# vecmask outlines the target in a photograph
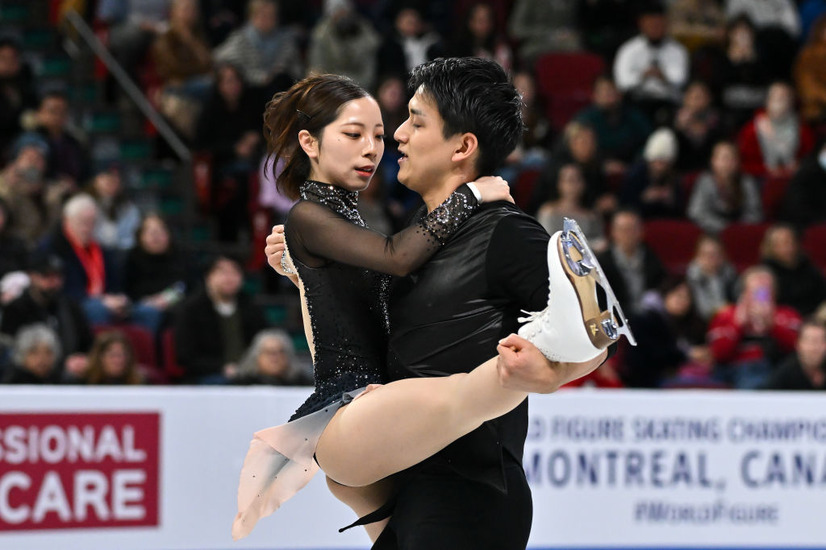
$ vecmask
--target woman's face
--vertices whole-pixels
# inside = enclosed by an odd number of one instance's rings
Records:
[[[360,191],[368,186],[383,155],[384,149],[384,127],[379,106],[372,97],[363,97],[349,102],[342,106],[338,117],[323,129],[320,141],[308,135],[304,138],[311,141],[301,143],[311,160],[311,167],[310,179],[326,183],[330,183],[351,191]]]
[[[54,351],[49,345],[41,343],[32,347],[24,356],[24,368],[33,373],[39,377],[43,378],[49,375],[53,369],[56,358]]]
[[[104,198],[111,198],[117,195],[121,188],[121,182],[120,173],[116,170],[111,170],[101,173],[96,176],[93,183],[95,190],[99,197]]]
[[[261,343],[258,356],[258,369],[260,374],[266,376],[278,377],[284,375],[288,368],[287,352],[279,338],[273,337],[269,337],[264,339]]]
[[[711,161],[711,167],[714,174],[719,179],[727,180],[733,177],[739,170],[739,155],[735,148],[730,144],[718,144],[713,151]]]
[[[796,263],[798,251],[798,247],[796,238],[792,230],[787,228],[779,228],[774,230],[770,240],[771,246],[771,253],[774,258],[782,264],[791,265]]]
[[[480,4],[473,8],[468,20],[468,29],[473,37],[483,39],[490,35],[493,31],[493,14],[490,6]]]
[[[524,104],[529,105],[533,104],[536,95],[535,88],[535,83],[532,77],[527,73],[521,72],[515,74],[513,78],[513,84],[521,96]]]
[[[711,100],[710,94],[707,88],[703,84],[697,83],[693,83],[686,91],[684,97],[684,106],[695,112],[702,111],[709,107]]]
[[[711,274],[717,273],[722,267],[724,260],[724,256],[722,248],[719,243],[709,240],[705,240],[700,245],[697,252],[696,260],[701,269],[704,273]]]
[[[669,315],[676,317],[681,317],[685,315],[689,312],[691,305],[691,294],[687,284],[680,284],[669,292],[664,297],[664,306]]]
[[[154,217],[145,219],[140,237],[140,243],[142,248],[150,254],[160,254],[165,253],[168,249],[170,241],[169,233],[165,224],[159,219]]]
[[[729,39],[732,45],[742,48],[746,48],[751,49],[753,46],[754,38],[752,29],[746,24],[741,23],[731,28],[729,32]]]
[[[585,184],[580,169],[575,165],[567,165],[560,168],[558,183],[558,191],[561,198],[568,199],[579,200],[583,193]]]
[[[405,103],[404,86],[401,80],[396,78],[391,78],[384,82],[380,87],[377,94],[378,100],[385,110],[390,112],[394,112],[402,108]]]
[[[569,146],[572,157],[579,162],[586,162],[592,159],[596,151],[596,140],[592,130],[585,128],[574,133],[571,137]]]
[[[242,92],[242,82],[239,76],[233,68],[227,67],[222,67],[218,73],[218,92],[226,101],[231,102],[237,101],[239,99]]]
[[[124,345],[120,342],[115,342],[111,343],[101,356],[103,373],[106,378],[119,378],[125,375],[127,365],[128,353]]]
[[[785,117],[792,111],[793,105],[793,94],[791,88],[784,84],[774,84],[769,89],[766,102],[766,111],[769,117],[775,119]]]

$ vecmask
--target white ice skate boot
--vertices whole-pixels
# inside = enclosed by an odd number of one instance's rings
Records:
[[[549,277],[549,291],[548,306],[541,312],[529,313],[529,317],[518,319],[525,324],[519,329],[518,334],[532,343],[551,361],[566,362],[583,362],[594,358],[623,334],[632,345],[637,345],[626,319],[601,267],[597,261],[576,221],[565,217],[562,231],[555,233],[550,239],[548,253]],[[599,304],[596,284],[600,285],[605,295],[606,309],[602,310]]]

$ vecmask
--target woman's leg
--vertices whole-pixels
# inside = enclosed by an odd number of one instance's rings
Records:
[[[337,412],[322,434],[316,450],[318,463],[328,476],[340,484],[355,487],[368,485],[409,467],[431,456],[462,436],[474,430],[484,422],[499,417],[515,408],[527,397],[527,393],[506,389],[500,384],[496,364],[497,358],[493,358],[470,372],[438,378],[421,378],[400,380],[380,387],[361,396]]]
[[[341,485],[327,476],[326,480],[329,489],[334,496],[353,510],[359,518],[377,510],[386,503],[392,492],[392,483],[391,479],[385,479],[364,487],[350,487]],[[380,521],[364,525],[366,531],[372,542],[375,542],[389,521],[389,517]]]

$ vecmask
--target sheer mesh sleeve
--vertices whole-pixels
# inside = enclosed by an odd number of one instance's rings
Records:
[[[386,236],[356,224],[327,207],[312,201],[301,201],[293,207],[285,224],[285,233],[290,256],[311,267],[319,267],[327,261],[335,261],[393,275],[404,276],[414,271],[435,253],[476,210],[479,204],[470,189],[463,185],[453,193],[440,205],[418,222],[392,236]]]

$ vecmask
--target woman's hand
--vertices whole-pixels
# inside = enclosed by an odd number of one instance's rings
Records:
[[[266,239],[265,253],[268,263],[275,271],[281,275],[289,278],[294,284],[298,284],[297,274],[293,273],[287,273],[282,264],[282,258],[286,248],[284,232],[284,226],[280,224],[273,226],[271,233]]]
[[[483,203],[493,202],[503,200],[514,203],[514,200],[510,194],[510,188],[508,182],[502,178],[497,176],[485,176],[479,178],[473,182],[481,194]]]

